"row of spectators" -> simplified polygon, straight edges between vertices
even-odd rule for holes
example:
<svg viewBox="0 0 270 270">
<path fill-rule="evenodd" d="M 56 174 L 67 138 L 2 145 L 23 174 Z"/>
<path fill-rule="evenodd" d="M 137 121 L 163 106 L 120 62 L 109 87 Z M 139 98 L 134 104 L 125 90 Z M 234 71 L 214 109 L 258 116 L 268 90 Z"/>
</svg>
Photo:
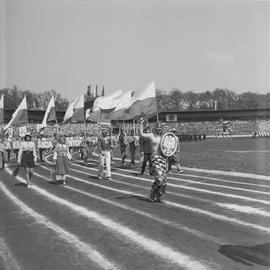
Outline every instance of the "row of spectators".
<svg viewBox="0 0 270 270">
<path fill-rule="evenodd" d="M 176 133 L 179 137 L 181 141 L 197 140 L 200 141 L 205 139 L 210 136 L 219 137 L 225 134 L 230 135 L 247 135 L 256 134 L 258 136 L 267 136 L 270 132 L 270 120 L 231 120 L 227 121 L 204 121 L 182 122 L 169 122 L 163 123 L 163 131 L 169 131 L 176 128 Z M 41 132 L 46 137 L 52 137 L 56 133 L 63 134 L 67 136 L 79 136 L 83 133 L 92 135 L 96 135 L 99 131 L 99 126 L 94 123 L 84 123 L 80 124 L 65 124 L 57 126 L 55 125 L 50 125 Z M 124 128 L 127 134 L 131 134 L 131 130 L 135 129 L 135 134 L 138 134 L 139 124 L 127 123 L 122 123 L 120 127 L 113 127 L 113 133 L 118 134 L 120 128 Z M 36 124 L 29 124 L 28 131 L 35 136 L 39 133 Z M 19 130 L 14 128 L 14 136 L 19 136 Z M 154 128 L 155 123 L 149 123 L 150 128 Z"/>
</svg>

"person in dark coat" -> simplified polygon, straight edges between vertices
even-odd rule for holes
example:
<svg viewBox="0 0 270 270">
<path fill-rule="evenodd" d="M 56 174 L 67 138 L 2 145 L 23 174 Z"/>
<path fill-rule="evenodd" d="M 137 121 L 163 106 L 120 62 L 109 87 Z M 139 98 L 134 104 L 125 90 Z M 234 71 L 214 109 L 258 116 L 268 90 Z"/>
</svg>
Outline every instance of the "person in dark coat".
<svg viewBox="0 0 270 270">
<path fill-rule="evenodd" d="M 152 150 L 151 143 L 149 139 L 150 138 L 145 138 L 141 136 L 140 137 L 140 149 L 144 156 L 142 165 L 141 172 L 140 174 L 143 175 L 144 173 L 147 162 L 148 162 L 149 166 L 149 170 L 150 176 L 152 173 L 151 158 L 152 154 Z M 147 127 L 145 130 L 146 134 L 150 133 L 150 127 Z"/>
</svg>

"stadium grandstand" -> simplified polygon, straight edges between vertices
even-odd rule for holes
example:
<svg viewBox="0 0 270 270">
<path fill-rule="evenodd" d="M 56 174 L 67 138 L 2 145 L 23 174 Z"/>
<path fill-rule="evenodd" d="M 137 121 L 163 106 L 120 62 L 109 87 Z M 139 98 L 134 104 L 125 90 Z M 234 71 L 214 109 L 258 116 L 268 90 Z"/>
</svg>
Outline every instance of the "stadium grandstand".
<svg viewBox="0 0 270 270">
<path fill-rule="evenodd" d="M 251 136 L 251 135 L 268 137 L 270 133 L 270 109 L 240 110 L 227 110 L 195 111 L 161 110 L 158 111 L 158 119 L 163 123 L 166 130 L 176 129 L 179 136 L 194 136 L 199 140 L 205 136 L 218 136 L 228 134 L 235 136 Z M 45 111 L 37 110 L 28 110 L 28 120 L 31 127 L 42 122 Z M 70 133 L 79 131 L 86 132 L 91 127 L 93 123 L 87 121 L 79 123 L 71 123 L 69 126 Z M 130 129 L 132 125 L 132 120 L 128 121 L 112 121 L 113 126 L 117 128 L 124 125 L 128 129 Z M 14 110 L 6 109 L 4 111 L 4 122 L 7 123 L 10 119 Z M 65 114 L 65 111 L 56 111 L 57 122 L 61 123 Z M 157 119 L 157 114 L 149 116 L 149 121 L 150 127 Z M 91 101 L 84 104 L 86 109 L 91 106 Z"/>
</svg>

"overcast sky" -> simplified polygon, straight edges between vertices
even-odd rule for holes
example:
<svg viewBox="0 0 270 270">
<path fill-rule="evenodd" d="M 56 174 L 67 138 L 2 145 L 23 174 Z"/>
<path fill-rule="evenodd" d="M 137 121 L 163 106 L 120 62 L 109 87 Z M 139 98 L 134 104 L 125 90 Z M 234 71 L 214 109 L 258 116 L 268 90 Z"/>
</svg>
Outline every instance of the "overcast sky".
<svg viewBox="0 0 270 270">
<path fill-rule="evenodd" d="M 175 87 L 183 91 L 192 90 L 198 92 L 220 88 L 227 88 L 239 93 L 247 91 L 262 93 L 269 91 L 270 81 L 269 59 L 270 17 L 269 1 L 217 0 L 213 1 L 203 0 L 198 1 L 186 0 L 181 1 L 141 0 L 127 1 L 113 0 L 1 0 L 1 43 L 0 88 L 17 86 L 23 90 L 29 89 L 37 92 L 54 89 L 70 100 L 85 92 L 88 84 L 99 85 L 100 91 L 103 85 L 107 93 L 120 89 L 124 91 L 141 89 L 154 80 L 157 88 L 168 90 Z"/>
</svg>

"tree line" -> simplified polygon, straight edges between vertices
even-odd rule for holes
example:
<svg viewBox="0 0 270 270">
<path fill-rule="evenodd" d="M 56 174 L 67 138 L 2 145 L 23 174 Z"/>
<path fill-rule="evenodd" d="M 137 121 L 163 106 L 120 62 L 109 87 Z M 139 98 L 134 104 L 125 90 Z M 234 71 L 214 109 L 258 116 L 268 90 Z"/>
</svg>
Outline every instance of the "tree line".
<svg viewBox="0 0 270 270">
<path fill-rule="evenodd" d="M 206 91 L 199 93 L 192 91 L 182 91 L 176 88 L 172 88 L 169 92 L 158 88 L 156 92 L 158 109 L 189 110 L 212 110 L 216 109 L 221 110 L 229 110 L 270 108 L 270 93 L 264 94 L 260 94 L 252 92 L 247 92 L 238 94 L 231 90 L 218 88 L 212 91 Z M 65 111 L 67 108 L 69 103 L 67 99 L 61 96 L 61 94 L 54 90 L 37 93 L 30 90 L 20 90 L 16 85 L 12 88 L 5 88 L 0 91 L 0 95 L 5 94 L 4 104 L 4 108 L 9 109 L 16 109 L 20 103 L 24 96 L 27 96 L 28 110 L 46 110 L 48 104 L 52 94 L 54 94 L 56 111 Z M 89 98 L 88 94 L 85 94 L 86 99 Z"/>
<path fill-rule="evenodd" d="M 171 91 L 167 92 L 163 90 L 157 90 L 157 103 L 159 109 L 190 110 L 228 110 L 255 109 L 261 109 L 270 108 L 270 93 L 264 94 L 260 94 L 252 92 L 247 92 L 238 94 L 231 90 L 218 88 L 212 91 L 206 91 L 198 93 L 191 91 L 184 92 L 174 87 Z"/>
<path fill-rule="evenodd" d="M 67 99 L 62 97 L 60 93 L 59 93 L 54 90 L 41 92 L 42 93 L 37 93 L 30 90 L 21 90 L 16 86 L 12 87 L 14 88 L 5 88 L 1 90 L 0 91 L 0 95 L 4 94 L 4 108 L 7 109 L 14 109 L 14 110 L 18 107 L 24 96 L 26 96 L 28 109 L 31 110 L 46 110 L 47 106 L 52 95 L 54 96 L 55 100 L 55 104 L 56 110 L 61 111 L 66 110 L 68 106 L 69 103 Z"/>
</svg>

